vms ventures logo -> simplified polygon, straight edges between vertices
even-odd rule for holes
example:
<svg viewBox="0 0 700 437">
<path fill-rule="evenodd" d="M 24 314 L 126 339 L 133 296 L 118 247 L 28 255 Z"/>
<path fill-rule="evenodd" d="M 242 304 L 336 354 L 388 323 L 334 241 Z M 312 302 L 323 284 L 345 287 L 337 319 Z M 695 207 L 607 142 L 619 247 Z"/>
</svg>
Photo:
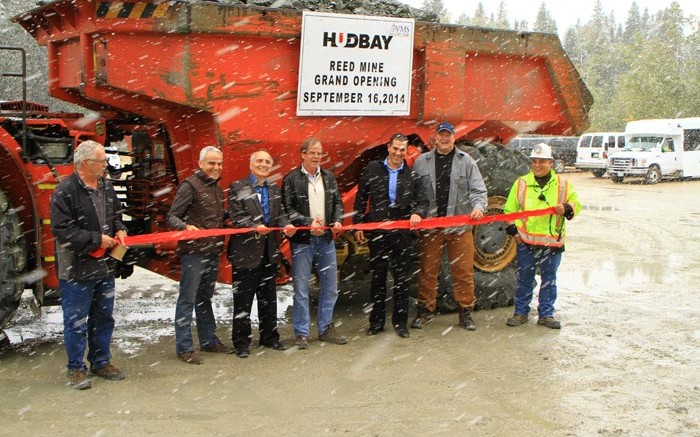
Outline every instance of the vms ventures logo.
<svg viewBox="0 0 700 437">
<path fill-rule="evenodd" d="M 340 32 L 340 33 L 324 31 L 323 36 L 323 46 L 326 47 L 357 48 L 364 49 L 369 49 L 388 50 L 393 36 L 391 35 L 374 35 L 364 34 L 346 33 Z"/>
<path fill-rule="evenodd" d="M 410 23 L 392 23 L 391 27 L 390 28 L 390 32 L 392 35 L 399 36 L 409 36 L 412 28 L 412 24 Z"/>
</svg>

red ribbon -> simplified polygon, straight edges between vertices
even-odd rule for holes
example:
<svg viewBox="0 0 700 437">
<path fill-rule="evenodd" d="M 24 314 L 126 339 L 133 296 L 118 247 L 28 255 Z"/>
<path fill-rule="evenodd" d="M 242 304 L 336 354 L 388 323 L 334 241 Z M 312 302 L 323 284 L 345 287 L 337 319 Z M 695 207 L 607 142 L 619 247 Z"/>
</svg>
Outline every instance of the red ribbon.
<svg viewBox="0 0 700 437">
<path fill-rule="evenodd" d="M 508 222 L 529 217 L 555 214 L 555 207 L 550 207 L 545 209 L 485 216 L 480 219 L 473 219 L 468 215 L 429 218 L 421 220 L 417 226 L 411 226 L 409 220 L 401 220 L 345 225 L 338 228 L 323 227 L 323 229 L 338 231 L 361 230 L 393 230 L 397 229 L 408 230 L 422 230 L 455 227 L 469 225 L 480 225 L 495 222 Z M 172 231 L 131 236 L 126 236 L 125 245 L 130 246 L 157 244 L 175 241 L 239 234 L 251 232 L 255 232 L 257 228 L 228 228 L 224 229 L 211 229 L 191 231 Z M 311 226 L 299 226 L 295 230 L 311 230 Z M 281 231 L 285 228 L 271 226 L 270 230 Z"/>
</svg>

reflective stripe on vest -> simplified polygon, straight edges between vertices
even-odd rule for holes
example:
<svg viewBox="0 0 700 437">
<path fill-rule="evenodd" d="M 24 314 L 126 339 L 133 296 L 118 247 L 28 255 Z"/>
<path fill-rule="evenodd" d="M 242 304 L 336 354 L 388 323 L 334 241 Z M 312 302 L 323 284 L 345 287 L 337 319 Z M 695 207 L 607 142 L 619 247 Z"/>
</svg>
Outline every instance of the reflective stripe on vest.
<svg viewBox="0 0 700 437">
<path fill-rule="evenodd" d="M 557 236 L 546 234 L 538 234 L 527 232 L 527 217 L 522 219 L 523 226 L 518 228 L 522 241 L 528 244 L 553 247 L 560 247 L 564 246 L 564 242 L 561 233 L 563 229 L 564 220 L 564 216 L 557 216 L 556 227 Z M 566 180 L 557 175 L 558 191 L 557 204 L 563 204 L 568 197 L 568 184 Z M 522 211 L 525 211 L 525 207 L 527 188 L 527 184 L 523 178 L 518 178 L 517 197 Z"/>
</svg>

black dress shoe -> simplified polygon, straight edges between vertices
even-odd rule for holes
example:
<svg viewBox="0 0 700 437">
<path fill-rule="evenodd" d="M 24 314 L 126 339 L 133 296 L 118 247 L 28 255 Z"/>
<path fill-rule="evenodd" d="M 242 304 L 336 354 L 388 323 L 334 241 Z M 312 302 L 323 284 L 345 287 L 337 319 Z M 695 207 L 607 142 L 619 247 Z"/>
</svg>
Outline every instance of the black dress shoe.
<svg viewBox="0 0 700 437">
<path fill-rule="evenodd" d="M 262 346 L 276 350 L 278 350 L 283 351 L 287 349 L 285 345 L 281 342 L 281 341 L 277 340 L 276 341 L 269 343 L 262 343 Z"/>
<path fill-rule="evenodd" d="M 383 327 L 375 326 L 371 326 L 367 329 L 366 334 L 366 335 L 371 336 L 376 335 L 379 333 L 384 331 L 384 329 Z"/>
<path fill-rule="evenodd" d="M 235 350 L 235 354 L 240 358 L 245 358 L 249 357 L 250 353 L 249 349 L 239 348 L 241 349 L 236 348 Z"/>
<path fill-rule="evenodd" d="M 410 336 L 410 335 L 409 331 L 405 328 L 395 328 L 395 331 L 398 336 L 402 338 L 409 338 Z"/>
</svg>

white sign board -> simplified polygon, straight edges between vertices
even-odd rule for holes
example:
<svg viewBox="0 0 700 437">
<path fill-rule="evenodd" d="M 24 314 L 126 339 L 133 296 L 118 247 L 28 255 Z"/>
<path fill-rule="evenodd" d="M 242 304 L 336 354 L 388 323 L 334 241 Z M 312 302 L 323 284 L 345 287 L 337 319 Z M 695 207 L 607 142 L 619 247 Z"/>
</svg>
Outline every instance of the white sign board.
<svg viewBox="0 0 700 437">
<path fill-rule="evenodd" d="M 297 103 L 297 115 L 303 116 L 334 115 L 392 116 L 409 115 L 414 32 L 415 23 L 413 19 L 323 13 L 304 11 L 303 15 Z"/>
</svg>

